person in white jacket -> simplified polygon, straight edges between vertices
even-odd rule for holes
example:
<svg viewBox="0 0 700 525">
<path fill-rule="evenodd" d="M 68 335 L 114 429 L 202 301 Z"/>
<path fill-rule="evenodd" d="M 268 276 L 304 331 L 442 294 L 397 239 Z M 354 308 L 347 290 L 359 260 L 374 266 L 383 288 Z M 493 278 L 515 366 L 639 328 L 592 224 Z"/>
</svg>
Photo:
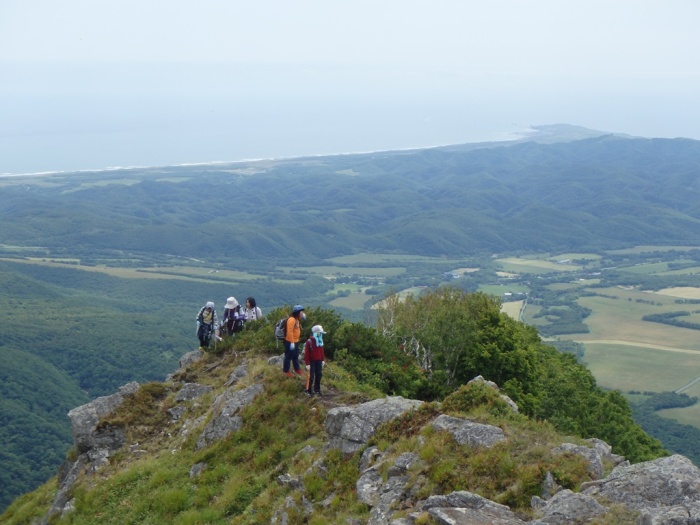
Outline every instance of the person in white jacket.
<svg viewBox="0 0 700 525">
<path fill-rule="evenodd" d="M 251 321 L 258 320 L 264 318 L 261 309 L 256 305 L 256 301 L 253 297 L 249 297 L 246 299 L 245 316 L 245 321 Z"/>
</svg>

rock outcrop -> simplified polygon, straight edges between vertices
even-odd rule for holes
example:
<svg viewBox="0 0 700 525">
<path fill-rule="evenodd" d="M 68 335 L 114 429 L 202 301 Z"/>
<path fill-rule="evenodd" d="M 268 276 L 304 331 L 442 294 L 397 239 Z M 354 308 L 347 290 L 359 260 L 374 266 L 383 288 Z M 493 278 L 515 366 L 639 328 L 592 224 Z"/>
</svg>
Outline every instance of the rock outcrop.
<svg viewBox="0 0 700 525">
<path fill-rule="evenodd" d="M 677 455 L 631 465 L 621 456 L 612 454 L 611 447 L 601 440 L 588 440 L 588 446 L 566 443 L 552 449 L 552 454 L 577 455 L 585 460 L 591 481 L 582 484 L 578 493 L 561 489 L 551 471 L 543 475 L 541 495 L 532 497 L 532 514 L 524 516 L 501 504 L 466 490 L 417 498 L 426 482 L 422 475 L 421 436 L 416 440 L 415 449 L 400 454 L 366 445 L 381 424 L 421 407 L 423 402 L 399 397 L 387 397 L 352 406 L 338 406 L 328 410 L 324 424 L 327 438 L 323 449 L 306 446 L 296 454 L 320 454 L 306 472 L 325 478 L 328 473 L 324 460 L 327 450 L 338 449 L 349 460 L 356 461 L 360 473 L 355 484 L 356 499 L 367 507 L 369 517 L 366 521 L 350 520 L 355 525 L 411 525 L 425 522 L 427 515 L 436 523 L 447 525 L 544 525 L 585 524 L 604 519 L 612 505 L 621 506 L 635 516 L 636 525 L 696 525 L 700 523 L 700 470 L 685 457 Z M 178 404 L 168 410 L 183 440 L 191 432 L 200 432 L 195 448 L 203 449 L 239 430 L 243 426 L 242 410 L 266 391 L 261 383 L 251 382 L 245 362 L 231 373 L 221 394 L 216 397 L 202 416 L 201 402 L 213 387 L 192 383 L 182 384 L 174 398 Z M 104 418 L 115 411 L 127 397 L 139 389 L 138 383 L 129 383 L 112 396 L 102 397 L 69 412 L 78 458 L 64 465 L 59 476 L 60 485 L 53 505 L 42 523 L 48 523 L 54 516 L 72 511 L 71 490 L 82 474 L 98 471 L 113 453 L 126 445 L 123 430 L 104 424 Z M 446 432 L 467 453 L 476 447 L 491 448 L 509 440 L 501 428 L 447 415 L 441 414 L 423 424 L 432 426 L 433 431 Z M 274 511 L 271 523 L 289 523 L 289 514 L 310 516 L 317 508 L 331 505 L 331 497 L 322 502 L 314 502 L 306 491 L 302 473 L 281 472 L 276 478 L 279 485 L 291 493 Z M 188 475 L 195 481 L 208 467 L 205 462 L 193 464 Z M 181 417 L 194 406 L 199 407 L 198 418 L 185 420 Z M 497 386 L 479 377 L 475 379 L 497 390 Z M 144 453 L 131 444 L 129 451 Z M 612 465 L 612 471 L 605 477 L 605 470 Z M 279 366 L 273 359 L 270 366 Z"/>
</svg>

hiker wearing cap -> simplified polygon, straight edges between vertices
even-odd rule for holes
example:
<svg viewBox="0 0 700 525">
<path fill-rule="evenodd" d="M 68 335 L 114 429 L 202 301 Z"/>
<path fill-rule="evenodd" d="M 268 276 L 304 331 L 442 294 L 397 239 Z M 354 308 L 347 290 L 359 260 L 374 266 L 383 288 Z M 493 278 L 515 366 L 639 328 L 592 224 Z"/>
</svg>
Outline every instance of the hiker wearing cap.
<svg viewBox="0 0 700 525">
<path fill-rule="evenodd" d="M 306 318 L 303 305 L 297 305 L 293 307 L 292 313 L 287 320 L 287 325 L 284 343 L 285 351 L 283 363 L 283 373 L 290 377 L 294 377 L 290 370 L 290 361 L 293 366 L 294 372 L 298 375 L 302 375 L 301 369 L 299 363 L 299 351 L 298 344 L 301 334 L 301 328 L 300 321 Z"/>
<path fill-rule="evenodd" d="M 197 325 L 197 336 L 200 342 L 199 350 L 204 350 L 208 348 L 216 326 L 217 324 L 217 317 L 214 303 L 209 300 L 200 310 L 196 317 Z"/>
<path fill-rule="evenodd" d="M 323 334 L 326 333 L 321 325 L 316 325 L 312 327 L 312 336 L 307 339 L 304 348 L 304 360 L 308 374 L 306 388 L 306 393 L 309 397 L 313 395 L 322 396 L 320 386 L 323 366 L 325 366 L 325 358 L 323 342 Z"/>
<path fill-rule="evenodd" d="M 228 298 L 224 308 L 224 312 L 220 332 L 220 336 L 231 335 L 242 330 L 245 319 L 240 305 L 234 296 Z"/>
</svg>

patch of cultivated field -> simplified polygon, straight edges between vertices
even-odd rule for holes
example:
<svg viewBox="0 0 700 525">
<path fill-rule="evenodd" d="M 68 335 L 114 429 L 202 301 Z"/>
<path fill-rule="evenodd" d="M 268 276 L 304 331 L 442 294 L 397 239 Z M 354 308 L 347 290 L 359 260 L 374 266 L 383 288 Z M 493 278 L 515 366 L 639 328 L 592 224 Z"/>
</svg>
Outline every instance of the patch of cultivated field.
<svg viewBox="0 0 700 525">
<path fill-rule="evenodd" d="M 480 268 L 476 267 L 462 267 L 464 268 L 459 268 L 452 270 L 452 272 L 461 275 L 465 273 L 471 273 L 479 271 Z"/>
<path fill-rule="evenodd" d="M 505 313 L 515 320 L 519 320 L 521 310 L 524 303 L 524 299 L 520 301 L 515 301 L 503 303 L 501 307 L 501 312 Z"/>
<path fill-rule="evenodd" d="M 407 296 L 411 295 L 417 298 L 419 296 L 426 290 L 426 287 L 420 286 L 415 286 L 417 287 L 412 287 L 402 290 L 396 294 L 400 299 L 405 299 Z M 376 308 L 382 305 L 383 301 L 379 301 L 379 302 L 372 306 L 372 308 Z"/>
<path fill-rule="evenodd" d="M 509 283 L 504 284 L 486 285 L 480 285 L 477 290 L 485 293 L 499 297 L 501 297 L 505 293 L 525 293 L 529 292 L 529 287 L 523 284 Z"/>
<path fill-rule="evenodd" d="M 290 273 L 299 272 L 306 272 L 321 275 L 327 277 L 331 277 L 339 275 L 356 275 L 366 277 L 389 277 L 399 275 L 405 273 L 406 269 L 403 267 L 352 267 L 326 266 L 313 266 L 311 267 L 278 267 L 279 270 Z"/>
<path fill-rule="evenodd" d="M 666 391 L 673 391 L 687 384 L 700 375 L 700 353 L 689 352 L 685 353 L 623 344 L 595 343 L 586 343 L 584 361 L 595 377 L 599 386 L 606 388 L 618 389 L 624 392 L 632 390 L 661 392 Z"/>
<path fill-rule="evenodd" d="M 449 263 L 456 263 L 454 264 L 464 263 L 463 259 L 446 259 L 426 256 L 402 254 L 363 253 L 337 257 L 326 260 L 332 263 L 339 264 L 375 264 L 391 262 L 391 263 L 398 262 L 402 263 L 409 262 L 415 262 L 438 263 L 442 264 Z"/>
<path fill-rule="evenodd" d="M 636 254 L 656 252 L 677 251 L 689 251 L 697 249 L 699 248 L 696 246 L 654 246 L 647 245 L 643 246 L 639 246 L 627 249 L 615 250 L 608 251 L 608 253 L 615 254 Z"/>
<path fill-rule="evenodd" d="M 583 268 L 578 265 L 567 263 L 559 263 L 548 260 L 531 259 L 511 257 L 513 258 L 507 258 L 497 259 L 497 262 L 501 264 L 503 270 L 508 272 L 521 273 L 542 273 L 570 271 L 577 271 Z"/>
<path fill-rule="evenodd" d="M 700 351 L 700 335 L 699 331 L 641 320 L 644 315 L 684 310 L 693 311 L 698 305 L 684 305 L 676 304 L 673 297 L 642 292 L 634 289 L 624 289 L 616 287 L 592 290 L 607 297 L 599 296 L 581 297 L 577 302 L 593 311 L 585 320 L 591 332 L 585 334 L 574 334 L 562 338 L 582 341 L 605 340 L 647 344 L 651 343 L 671 348 Z"/>
<path fill-rule="evenodd" d="M 579 260 L 594 261 L 599 260 L 603 257 L 597 254 L 591 253 L 563 253 L 556 255 L 551 256 L 547 259 L 555 261 L 564 260 Z"/>
<path fill-rule="evenodd" d="M 18 263 L 39 265 L 60 268 L 68 268 L 83 271 L 101 273 L 117 277 L 131 279 L 162 279 L 185 280 L 198 282 L 227 281 L 237 282 L 243 280 L 250 280 L 263 277 L 262 276 L 244 272 L 224 270 L 214 270 L 196 267 L 174 267 L 124 268 L 110 267 L 101 265 L 87 266 L 48 259 L 35 258 L 29 259 L 20 259 L 0 258 L 0 260 Z"/>
<path fill-rule="evenodd" d="M 660 416 L 669 418 L 677 421 L 680 423 L 700 427 L 700 403 L 695 403 L 697 404 L 687 407 L 681 408 L 667 409 L 656 412 Z M 700 395 L 700 386 L 696 390 L 690 389 L 683 392 L 694 398 L 695 397 Z"/>
<path fill-rule="evenodd" d="M 700 299 L 700 288 L 692 287 L 676 287 L 672 288 L 668 288 L 653 292 L 660 295 L 665 295 L 679 298 L 688 299 Z"/>
<path fill-rule="evenodd" d="M 338 297 L 329 302 L 330 305 L 334 307 L 341 307 L 353 310 L 362 310 L 365 304 L 371 297 L 359 291 L 343 297 Z"/>
<path fill-rule="evenodd" d="M 639 275 L 648 275 L 661 273 L 667 271 L 669 263 L 667 262 L 659 262 L 657 263 L 650 263 L 640 264 L 632 266 L 628 266 L 620 269 L 622 271 Z"/>
<path fill-rule="evenodd" d="M 568 283 L 554 283 L 546 286 L 548 290 L 558 291 L 575 289 L 584 287 L 596 284 L 600 282 L 600 279 L 579 279 L 581 280 L 572 281 Z"/>
<path fill-rule="evenodd" d="M 693 266 L 695 267 L 690 267 L 682 269 L 676 270 L 670 270 L 662 273 L 659 275 L 681 275 L 696 274 L 700 273 L 700 266 Z"/>
</svg>

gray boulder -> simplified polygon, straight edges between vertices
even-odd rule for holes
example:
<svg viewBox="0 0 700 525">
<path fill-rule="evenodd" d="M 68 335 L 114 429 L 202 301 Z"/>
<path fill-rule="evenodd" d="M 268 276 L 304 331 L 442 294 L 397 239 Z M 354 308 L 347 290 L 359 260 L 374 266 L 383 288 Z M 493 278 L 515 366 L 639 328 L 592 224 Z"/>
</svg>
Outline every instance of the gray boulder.
<svg viewBox="0 0 700 525">
<path fill-rule="evenodd" d="M 445 496 L 430 496 L 421 506 L 422 510 L 426 510 L 432 518 L 444 525 L 522 525 L 526 523 L 520 519 L 506 506 L 499 504 L 473 493 L 465 491 L 458 491 Z"/>
<path fill-rule="evenodd" d="M 252 402 L 263 390 L 263 384 L 255 384 L 246 388 L 235 391 L 228 390 L 216 398 L 213 404 L 213 411 L 215 415 L 205 427 L 197 442 L 196 449 L 199 450 L 209 445 L 214 442 L 224 438 L 233 432 L 239 430 L 242 426 L 242 419 L 238 414 L 241 410 Z"/>
<path fill-rule="evenodd" d="M 462 445 L 490 447 L 506 439 L 503 431 L 499 428 L 494 426 L 481 424 L 462 419 L 449 416 L 443 414 L 437 417 L 432 424 L 436 430 L 442 430 L 450 432 L 458 443 Z"/>
<path fill-rule="evenodd" d="M 390 420 L 410 410 L 414 410 L 423 404 L 423 401 L 411 400 L 398 396 L 393 396 L 375 400 L 360 405 L 337 407 L 329 410 L 325 422 L 325 427 L 329 437 L 329 447 L 339 449 L 344 453 L 350 454 L 355 452 L 364 446 L 380 424 Z"/>
<path fill-rule="evenodd" d="M 603 478 L 605 471 L 602 458 L 597 448 L 591 448 L 584 446 L 577 445 L 569 443 L 565 443 L 560 446 L 553 449 L 554 453 L 564 454 L 568 453 L 577 455 L 585 459 L 587 463 L 587 470 L 592 479 L 596 480 Z"/>
<path fill-rule="evenodd" d="M 82 452 L 95 448 L 98 443 L 104 444 L 105 440 L 105 436 L 96 436 L 95 433 L 97 426 L 101 419 L 115 411 L 123 402 L 126 396 L 135 393 L 138 389 L 140 385 L 136 382 L 131 382 L 119 388 L 118 392 L 109 396 L 99 397 L 90 402 L 69 411 L 68 416 L 71 421 L 74 443 L 78 448 Z"/>
<path fill-rule="evenodd" d="M 531 525 L 583 525 L 591 521 L 597 517 L 607 513 L 607 509 L 598 503 L 593 497 L 583 494 L 574 493 L 568 489 L 563 490 L 552 497 L 540 511 L 543 516 L 539 519 L 532 521 Z"/>
<path fill-rule="evenodd" d="M 226 387 L 230 387 L 246 376 L 248 372 L 247 364 L 244 362 L 232 371 L 225 385 Z"/>
<path fill-rule="evenodd" d="M 359 501 L 368 505 L 373 506 L 377 504 L 379 500 L 380 490 L 384 482 L 375 468 L 369 468 L 359 477 L 356 483 L 356 493 Z"/>
<path fill-rule="evenodd" d="M 194 350 L 196 351 L 189 352 L 185 354 L 180 358 L 179 363 L 180 370 L 182 370 L 190 364 L 195 362 L 201 359 L 205 354 L 200 350 Z"/>
<path fill-rule="evenodd" d="M 376 505 L 372 508 L 367 525 L 388 525 L 390 518 L 400 508 L 400 503 L 404 498 L 408 480 L 408 476 L 396 476 L 389 479 L 382 485 Z"/>
<path fill-rule="evenodd" d="M 184 402 L 193 400 L 198 398 L 206 394 L 211 392 L 213 390 L 211 386 L 194 383 L 185 383 L 176 396 L 175 399 L 176 402 Z"/>
<path fill-rule="evenodd" d="M 690 504 L 700 503 L 700 471 L 686 456 L 675 455 L 632 465 L 622 465 L 615 467 L 608 477 L 602 480 L 582 484 L 581 492 L 591 496 L 607 498 L 609 501 L 623 504 L 628 508 L 636 510 L 653 509 L 663 507 L 686 506 Z"/>
</svg>

